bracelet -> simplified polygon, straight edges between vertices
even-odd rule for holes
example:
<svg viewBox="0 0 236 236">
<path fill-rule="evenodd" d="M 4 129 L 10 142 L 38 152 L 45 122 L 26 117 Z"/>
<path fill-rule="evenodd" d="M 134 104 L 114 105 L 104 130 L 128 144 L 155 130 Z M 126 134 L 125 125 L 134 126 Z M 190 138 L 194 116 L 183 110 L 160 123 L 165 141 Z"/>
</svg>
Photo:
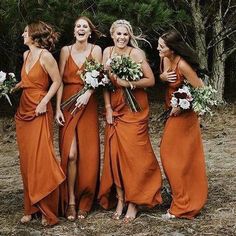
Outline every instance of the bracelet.
<svg viewBox="0 0 236 236">
<path fill-rule="evenodd" d="M 111 106 L 111 104 L 107 104 L 106 106 L 105 104 L 105 108 L 110 108 Z"/>
</svg>

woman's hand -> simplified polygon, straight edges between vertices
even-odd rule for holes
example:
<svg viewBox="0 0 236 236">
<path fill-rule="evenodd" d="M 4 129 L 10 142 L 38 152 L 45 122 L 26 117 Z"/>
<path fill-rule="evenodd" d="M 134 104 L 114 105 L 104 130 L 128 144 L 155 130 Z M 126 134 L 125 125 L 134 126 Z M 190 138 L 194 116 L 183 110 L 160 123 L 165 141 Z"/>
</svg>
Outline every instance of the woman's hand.
<svg viewBox="0 0 236 236">
<path fill-rule="evenodd" d="M 175 72 L 173 71 L 165 71 L 161 74 L 160 75 L 160 79 L 165 82 L 173 83 L 176 82 L 177 76 Z"/>
<path fill-rule="evenodd" d="M 65 120 L 64 116 L 61 110 L 62 109 L 58 109 L 56 112 L 55 118 L 57 123 L 61 126 L 64 126 Z"/>
<path fill-rule="evenodd" d="M 79 109 L 87 105 L 88 102 L 92 93 L 92 90 L 87 90 L 86 92 L 77 98 L 75 106 Z"/>
<path fill-rule="evenodd" d="M 118 76 L 114 75 L 116 81 L 119 86 L 127 88 L 131 86 L 130 85 L 128 81 L 124 80 L 119 78 Z"/>
<path fill-rule="evenodd" d="M 170 116 L 178 116 L 181 112 L 181 108 L 179 107 L 174 107 L 171 109 Z"/>
<path fill-rule="evenodd" d="M 106 108 L 106 120 L 108 124 L 113 124 L 113 114 L 112 116 L 113 112 L 113 111 L 111 107 L 109 106 L 107 107 Z"/>
<path fill-rule="evenodd" d="M 11 89 L 11 93 L 13 93 L 20 89 L 22 85 L 22 82 L 18 82 L 15 86 L 15 87 Z"/>
<path fill-rule="evenodd" d="M 41 100 L 39 104 L 37 106 L 35 110 L 36 117 L 37 116 L 41 115 L 45 113 L 46 113 L 47 109 L 47 103 L 43 101 L 45 100 Z"/>
</svg>

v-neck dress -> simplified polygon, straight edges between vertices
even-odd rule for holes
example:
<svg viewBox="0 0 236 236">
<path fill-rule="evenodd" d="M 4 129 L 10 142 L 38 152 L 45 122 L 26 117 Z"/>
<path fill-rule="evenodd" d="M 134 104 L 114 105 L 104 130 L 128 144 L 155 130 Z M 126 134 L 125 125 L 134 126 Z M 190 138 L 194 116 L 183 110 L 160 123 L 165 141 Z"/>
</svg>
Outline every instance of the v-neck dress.
<svg viewBox="0 0 236 236">
<path fill-rule="evenodd" d="M 65 119 L 65 124 L 60 130 L 60 142 L 61 164 L 63 170 L 66 175 L 68 175 L 67 170 L 69 153 L 74 135 L 76 133 L 77 149 L 77 174 L 75 187 L 76 205 L 77 208 L 84 211 L 90 211 L 95 197 L 95 193 L 98 185 L 99 169 L 99 159 L 100 155 L 99 144 L 98 117 L 97 102 L 94 92 L 90 98 L 88 104 L 82 109 L 77 111 L 75 115 L 71 115 L 71 110 L 64 109 L 63 112 Z M 62 98 L 62 102 L 78 92 L 85 87 L 80 75 L 84 69 L 84 65 L 79 67 L 72 58 L 71 51 L 71 45 L 68 49 L 70 54 L 66 63 L 63 76 L 63 82 L 64 86 Z M 69 199 L 67 181 L 64 181 L 60 188 L 61 198 L 61 206 L 62 214 L 64 215 L 67 208 Z M 92 59 L 92 50 L 94 46 L 92 46 L 88 59 Z"/>
<path fill-rule="evenodd" d="M 165 174 L 170 184 L 172 192 L 172 200 L 169 212 L 177 217 L 191 219 L 198 214 L 203 207 L 207 199 L 208 186 L 207 181 L 203 148 L 201 136 L 200 126 L 197 115 L 193 110 L 189 110 L 181 113 L 181 114 L 175 117 L 169 117 L 165 125 L 160 148 L 161 159 Z M 178 62 L 175 71 L 177 78 L 176 82 L 167 84 L 166 97 L 166 107 L 169 108 L 173 91 L 174 92 L 183 85 L 185 77 L 180 72 L 178 67 L 179 61 Z"/>
<path fill-rule="evenodd" d="M 54 152 L 52 130 L 53 114 L 50 102 L 47 105 L 47 112 L 44 114 L 37 117 L 35 115 L 35 110 L 42 98 L 46 95 L 49 88 L 50 80 L 48 75 L 41 66 L 39 58 L 27 74 L 26 71 L 26 59 L 21 72 L 21 86 L 23 90 L 20 100 L 19 106 L 15 115 L 17 141 L 19 149 L 20 159 L 20 167 L 23 181 L 24 193 L 24 214 L 29 215 L 41 211 L 46 217 L 48 223 L 52 225 L 57 223 L 59 196 L 59 186 L 65 178 L 62 170 Z"/>
<path fill-rule="evenodd" d="M 106 209 L 114 207 L 117 201 L 116 194 L 116 186 L 123 189 L 125 201 L 134 203 L 138 205 L 143 205 L 149 207 L 153 207 L 162 202 L 161 194 L 162 178 L 160 168 L 153 150 L 150 140 L 148 132 L 149 106 L 147 94 L 143 88 L 136 88 L 132 92 L 141 108 L 141 112 L 132 112 L 126 102 L 123 90 L 116 82 L 113 77 L 109 77 L 116 88 L 115 92 L 110 92 L 110 99 L 113 112 L 114 121 L 113 124 L 107 124 L 105 130 L 104 164 L 101 180 L 98 199 L 99 198 L 100 205 Z M 112 53 L 113 47 L 110 50 L 110 58 Z"/>
</svg>

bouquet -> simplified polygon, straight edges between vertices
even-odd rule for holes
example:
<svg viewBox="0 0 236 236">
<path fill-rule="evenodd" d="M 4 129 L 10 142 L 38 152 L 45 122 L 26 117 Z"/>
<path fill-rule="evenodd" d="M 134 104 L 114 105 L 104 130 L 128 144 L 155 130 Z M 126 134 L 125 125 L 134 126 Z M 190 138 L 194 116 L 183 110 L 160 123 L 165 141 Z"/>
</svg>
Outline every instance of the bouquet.
<svg viewBox="0 0 236 236">
<path fill-rule="evenodd" d="M 6 73 L 2 71 L 0 71 L 0 98 L 4 96 L 8 101 L 11 106 L 12 106 L 11 99 L 10 101 L 9 94 L 11 93 L 17 82 L 14 73 Z"/>
<path fill-rule="evenodd" d="M 109 82 L 109 81 L 108 77 L 103 68 L 103 65 L 97 62 L 93 59 L 89 60 L 86 60 L 85 63 L 85 68 L 83 72 L 82 74 L 81 72 L 81 79 L 82 79 L 84 83 L 84 87 L 77 93 L 72 96 L 61 104 L 61 109 L 65 109 L 68 106 L 72 104 L 76 101 L 78 97 L 85 93 L 87 90 L 91 89 L 95 89 L 99 87 L 100 86 L 106 86 Z M 72 110 L 71 114 L 72 114 L 76 111 L 77 107 L 76 107 Z"/>
<path fill-rule="evenodd" d="M 208 114 L 212 115 L 211 108 L 212 106 L 217 105 L 217 101 L 214 99 L 214 95 L 217 91 L 210 86 L 199 87 L 197 88 L 193 88 L 189 83 L 185 82 L 182 87 L 181 87 L 176 91 L 172 94 L 172 97 L 170 102 L 171 106 L 172 107 L 179 107 L 183 110 L 193 109 L 198 115 L 203 115 L 206 113 L 210 113 Z M 158 118 L 159 121 L 164 120 L 166 120 L 169 116 L 172 108 L 171 108 L 161 114 Z"/>
<path fill-rule="evenodd" d="M 134 62 L 131 58 L 127 56 L 122 55 L 120 56 L 116 56 L 109 60 L 108 63 L 110 67 L 112 73 L 116 74 L 119 78 L 128 81 L 128 82 L 140 80 L 143 75 L 143 73 L 141 69 L 141 64 L 139 63 Z M 136 112 L 141 111 L 141 109 L 134 96 L 131 92 L 132 88 L 124 88 L 124 92 L 126 99 L 127 102 L 132 111 L 132 112 Z"/>
<path fill-rule="evenodd" d="M 217 101 L 215 100 L 214 99 L 214 95 L 217 91 L 211 87 L 213 86 L 206 86 L 202 87 L 194 88 L 187 83 L 185 83 L 182 87 L 172 94 L 171 105 L 173 107 L 179 107 L 184 110 L 192 108 L 198 115 L 202 115 L 208 112 L 211 116 L 212 115 L 211 108 L 213 105 L 217 105 Z"/>
</svg>

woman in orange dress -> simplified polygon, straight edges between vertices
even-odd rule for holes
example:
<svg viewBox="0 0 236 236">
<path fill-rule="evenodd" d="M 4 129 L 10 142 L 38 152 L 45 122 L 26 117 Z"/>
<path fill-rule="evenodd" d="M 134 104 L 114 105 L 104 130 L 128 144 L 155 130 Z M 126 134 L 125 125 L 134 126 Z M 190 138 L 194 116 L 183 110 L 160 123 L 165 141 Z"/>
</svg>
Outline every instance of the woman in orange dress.
<svg viewBox="0 0 236 236">
<path fill-rule="evenodd" d="M 128 56 L 137 63 L 141 63 L 141 67 L 143 72 L 143 77 L 139 81 L 129 82 L 121 79 L 114 75 L 109 77 L 116 88 L 114 93 L 106 91 L 104 94 L 106 113 L 106 119 L 104 161 L 103 171 L 100 184 L 99 199 L 101 205 L 106 209 L 116 206 L 116 210 L 111 218 L 120 220 L 126 203 L 129 205 L 123 222 L 127 223 L 135 219 L 138 210 L 136 205 L 144 205 L 150 207 L 160 204 L 162 200 L 160 192 L 162 182 L 160 169 L 151 145 L 148 132 L 149 105 L 147 95 L 144 88 L 153 86 L 155 82 L 153 73 L 145 57 L 144 52 L 139 49 L 131 26 L 129 22 L 125 20 L 117 20 L 112 25 L 110 30 L 111 36 L 114 42 L 114 47 L 109 47 L 104 50 L 103 59 L 103 63 L 106 64 L 108 60 L 116 55 L 124 55 Z M 132 87 L 132 92 L 141 108 L 140 112 L 132 112 L 126 103 L 123 92 L 123 88 L 127 88 Z"/>
<path fill-rule="evenodd" d="M 58 187 L 63 181 L 65 177 L 56 158 L 53 145 L 52 127 L 53 115 L 50 100 L 60 86 L 61 80 L 56 61 L 48 50 L 52 49 L 57 38 L 57 35 L 49 25 L 41 21 L 35 23 L 29 24 L 25 29 L 22 35 L 24 39 L 24 44 L 28 46 L 29 50 L 24 53 L 24 62 L 21 74 L 22 80 L 17 86 L 23 89 L 19 107 L 15 115 L 17 140 L 19 148 L 21 173 L 22 174 L 24 191 L 24 215 L 21 219 L 21 223 L 27 223 L 32 219 L 32 215 L 38 212 L 42 214 L 42 225 L 53 225 L 58 222 L 57 215 L 59 195 L 59 191 Z"/>
<path fill-rule="evenodd" d="M 95 196 L 99 174 L 99 143 L 98 120 L 97 102 L 92 90 L 88 90 L 78 98 L 75 105 L 77 108 L 75 115 L 71 115 L 71 110 L 65 109 L 62 111 L 60 107 L 61 103 L 84 88 L 84 84 L 80 75 L 84 69 L 84 63 L 86 59 L 94 59 L 98 62 L 101 62 L 102 56 L 101 48 L 88 42 L 88 38 L 92 40 L 99 34 L 90 20 L 86 17 L 80 17 L 75 21 L 74 34 L 76 41 L 73 45 L 63 47 L 61 51 L 59 68 L 63 80 L 63 84 L 58 91 L 57 98 L 57 109 L 56 120 L 61 125 L 60 136 L 60 150 L 62 159 L 61 164 L 63 170 L 67 177 L 61 186 L 60 190 L 61 196 L 61 207 L 62 213 L 68 220 L 73 221 L 77 218 L 82 219 L 86 217 L 92 206 Z"/>
<path fill-rule="evenodd" d="M 200 127 L 197 115 L 193 110 L 181 111 L 179 107 L 173 108 L 171 110 L 170 116 L 166 122 L 160 148 L 161 159 L 164 170 L 172 191 L 172 202 L 170 208 L 163 217 L 166 219 L 178 217 L 191 219 L 200 212 L 206 201 L 208 189 L 203 150 Z M 174 91 L 181 87 L 186 79 L 193 87 L 200 87 L 204 86 L 202 80 L 198 77 L 196 73 L 199 69 L 197 58 L 194 52 L 183 40 L 180 34 L 175 31 L 170 31 L 160 36 L 158 43 L 158 48 L 162 63 L 161 67 L 162 73 L 159 78 L 167 82 L 166 101 L 167 108 L 171 108 L 170 100 Z"/>
</svg>

